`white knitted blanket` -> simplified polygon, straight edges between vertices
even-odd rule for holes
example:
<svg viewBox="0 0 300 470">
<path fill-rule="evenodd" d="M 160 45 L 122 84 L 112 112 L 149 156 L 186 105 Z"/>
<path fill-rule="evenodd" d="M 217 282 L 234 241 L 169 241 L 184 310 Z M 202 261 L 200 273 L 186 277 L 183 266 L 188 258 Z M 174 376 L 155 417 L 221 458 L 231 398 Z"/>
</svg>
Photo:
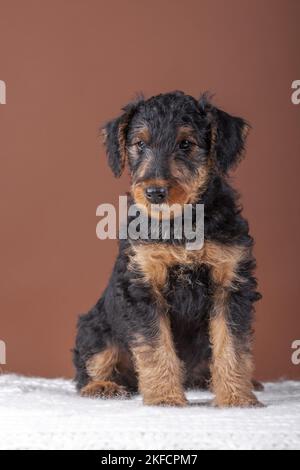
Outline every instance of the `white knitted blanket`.
<svg viewBox="0 0 300 470">
<path fill-rule="evenodd" d="M 284 382 L 266 385 L 266 391 L 257 395 L 268 407 L 264 409 L 233 409 L 221 410 L 213 408 L 210 403 L 212 397 L 209 392 L 189 392 L 190 407 L 182 409 L 143 406 L 140 397 L 118 400 L 95 400 L 77 397 L 72 381 L 57 379 L 53 380 L 38 378 L 30 378 L 13 375 L 0 375 L 0 449 L 73 449 L 116 450 L 157 449 L 161 450 L 210 449 L 300 449 L 300 382 Z"/>
</svg>

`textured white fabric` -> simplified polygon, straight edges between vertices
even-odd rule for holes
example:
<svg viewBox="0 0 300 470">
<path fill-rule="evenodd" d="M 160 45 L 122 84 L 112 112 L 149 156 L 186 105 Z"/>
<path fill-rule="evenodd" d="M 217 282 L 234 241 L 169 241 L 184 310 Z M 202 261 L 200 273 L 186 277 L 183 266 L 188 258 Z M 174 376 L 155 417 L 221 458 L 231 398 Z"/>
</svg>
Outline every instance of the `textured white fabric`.
<svg viewBox="0 0 300 470">
<path fill-rule="evenodd" d="M 77 397 L 72 381 L 57 379 L 28 378 L 14 375 L 1 375 L 0 380 L 0 449 L 107 449 L 111 450 L 142 449 L 178 450 L 187 449 L 300 449 L 300 382 L 284 382 L 266 385 L 266 391 L 258 394 L 261 401 L 268 405 L 266 409 L 233 409 L 221 410 L 213 408 L 210 403 L 212 397 L 209 392 L 188 392 L 190 406 L 184 409 L 148 407 L 142 405 L 140 397 L 122 400 L 95 400 Z"/>
</svg>

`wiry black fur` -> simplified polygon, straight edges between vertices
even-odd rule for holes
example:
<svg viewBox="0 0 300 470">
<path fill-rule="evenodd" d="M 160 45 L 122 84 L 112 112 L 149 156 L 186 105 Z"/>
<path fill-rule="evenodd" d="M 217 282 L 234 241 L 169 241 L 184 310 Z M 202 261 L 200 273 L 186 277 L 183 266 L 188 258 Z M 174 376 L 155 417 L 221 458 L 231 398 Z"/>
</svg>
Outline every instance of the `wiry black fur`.
<svg viewBox="0 0 300 470">
<path fill-rule="evenodd" d="M 166 157 L 172 150 L 177 125 L 188 124 L 195 129 L 201 150 L 197 162 L 184 161 L 193 173 L 193 165 L 204 165 L 210 153 L 214 152 L 215 164 L 210 174 L 208 186 L 197 202 L 205 204 L 205 239 L 228 245 L 239 245 L 251 248 L 253 244 L 246 221 L 242 216 L 237 194 L 228 183 L 227 173 L 239 160 L 244 148 L 244 131 L 246 124 L 244 120 L 230 116 L 226 113 L 215 108 L 205 98 L 198 101 L 180 92 L 174 92 L 145 100 L 141 99 L 125 108 L 122 116 L 106 124 L 108 161 L 115 175 L 119 176 L 123 170 L 118 142 L 118 131 L 120 123 L 126 123 L 126 141 L 128 145 L 134 128 L 141 122 L 147 122 L 152 131 L 157 162 L 154 174 L 164 178 L 170 178 Z M 87 384 L 89 380 L 86 370 L 86 361 L 96 353 L 101 351 L 111 344 L 116 344 L 130 356 L 130 343 L 137 333 L 151 340 L 156 334 L 157 307 L 150 286 L 136 282 L 137 273 L 128 270 L 130 246 L 133 240 L 120 241 L 120 250 L 107 288 L 94 308 L 79 319 L 74 359 L 77 386 L 79 390 Z M 211 351 L 208 333 L 208 325 L 212 304 L 212 297 L 215 287 L 207 267 L 175 266 L 170 272 L 163 294 L 168 304 L 174 341 L 178 355 L 184 363 L 186 372 L 186 386 L 204 386 L 210 377 L 209 366 Z M 238 267 L 245 281 L 230 291 L 230 305 L 228 322 L 237 341 L 242 343 L 252 334 L 253 304 L 260 297 L 256 290 L 257 284 L 254 276 L 255 260 L 252 256 Z M 113 378 L 133 391 L 137 388 L 136 376 L 133 369 L 125 374 Z M 138 170 L 140 161 L 128 161 L 133 180 Z M 173 240 L 161 241 L 157 243 L 181 243 Z M 178 158 L 184 160 L 184 155 L 178 154 Z M 216 129 L 214 142 L 212 129 Z"/>
</svg>

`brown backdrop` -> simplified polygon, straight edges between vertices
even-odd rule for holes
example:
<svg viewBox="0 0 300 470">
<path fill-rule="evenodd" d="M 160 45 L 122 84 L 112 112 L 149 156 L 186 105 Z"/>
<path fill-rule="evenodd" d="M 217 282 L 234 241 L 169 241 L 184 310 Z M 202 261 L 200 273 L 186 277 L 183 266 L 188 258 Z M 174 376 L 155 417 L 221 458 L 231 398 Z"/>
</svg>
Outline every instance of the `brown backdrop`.
<svg viewBox="0 0 300 470">
<path fill-rule="evenodd" d="M 0 0 L 0 79 L 7 83 L 7 104 L 0 106 L 1 191 L 0 338 L 7 343 L 7 365 L 3 370 L 46 376 L 72 376 L 70 349 L 73 344 L 77 314 L 90 308 L 105 286 L 116 254 L 116 242 L 96 240 L 96 206 L 102 202 L 117 202 L 117 195 L 127 190 L 127 176 L 115 181 L 106 165 L 105 156 L 97 136 L 98 127 L 105 120 L 116 115 L 121 107 L 137 92 L 144 91 L 147 96 L 177 88 L 197 96 L 201 91 L 210 90 L 216 94 L 215 102 L 230 112 L 245 116 L 253 124 L 248 146 L 248 156 L 235 175 L 235 184 L 242 191 L 244 206 L 257 242 L 258 275 L 264 298 L 258 308 L 256 351 L 257 375 L 265 379 L 276 379 L 284 376 L 300 378 L 300 367 L 291 365 L 291 342 L 300 338 L 299 303 L 299 194 L 300 148 L 299 131 L 300 107 L 291 104 L 291 82 L 300 78 L 299 30 L 300 0 L 129 0 Z"/>
</svg>

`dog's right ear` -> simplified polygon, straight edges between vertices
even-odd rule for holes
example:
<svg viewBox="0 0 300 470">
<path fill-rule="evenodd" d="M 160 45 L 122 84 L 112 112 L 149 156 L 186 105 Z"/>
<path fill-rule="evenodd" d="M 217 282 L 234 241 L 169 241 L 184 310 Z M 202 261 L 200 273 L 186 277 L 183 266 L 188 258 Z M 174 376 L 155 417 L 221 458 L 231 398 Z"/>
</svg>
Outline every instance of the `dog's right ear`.
<svg viewBox="0 0 300 470">
<path fill-rule="evenodd" d="M 142 100 L 141 98 L 125 106 L 122 110 L 123 114 L 115 119 L 108 122 L 102 127 L 101 131 L 104 145 L 105 145 L 109 165 L 116 177 L 120 177 L 125 167 L 127 156 L 126 142 L 128 129 L 130 122 L 138 106 Z"/>
</svg>

